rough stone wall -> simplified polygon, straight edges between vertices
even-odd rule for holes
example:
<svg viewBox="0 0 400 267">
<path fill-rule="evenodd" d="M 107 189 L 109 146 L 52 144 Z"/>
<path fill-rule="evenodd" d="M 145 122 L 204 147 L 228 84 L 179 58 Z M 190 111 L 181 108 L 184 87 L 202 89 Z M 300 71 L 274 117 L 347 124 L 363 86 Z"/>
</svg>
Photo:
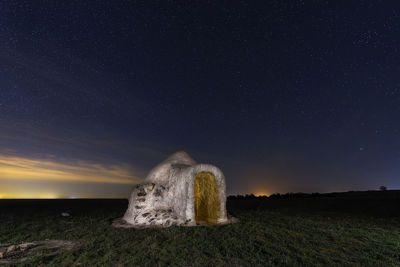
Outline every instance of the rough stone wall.
<svg viewBox="0 0 400 267">
<path fill-rule="evenodd" d="M 164 185 L 151 183 L 137 185 L 132 192 L 128 209 L 124 215 L 123 220 L 128 223 L 139 227 L 142 226 L 162 226 L 166 227 L 175 224 L 181 225 L 185 223 L 185 221 L 178 217 L 174 211 L 165 200 L 165 197 L 168 193 L 168 187 Z"/>
<path fill-rule="evenodd" d="M 192 218 L 187 218 L 185 213 L 187 202 L 187 180 L 188 180 L 185 176 L 185 171 L 188 166 L 174 166 L 171 170 L 171 175 L 169 179 L 169 186 L 172 197 L 171 196 L 170 203 L 171 207 L 175 210 L 177 215 L 185 220 L 187 219 L 191 222 Z"/>
</svg>

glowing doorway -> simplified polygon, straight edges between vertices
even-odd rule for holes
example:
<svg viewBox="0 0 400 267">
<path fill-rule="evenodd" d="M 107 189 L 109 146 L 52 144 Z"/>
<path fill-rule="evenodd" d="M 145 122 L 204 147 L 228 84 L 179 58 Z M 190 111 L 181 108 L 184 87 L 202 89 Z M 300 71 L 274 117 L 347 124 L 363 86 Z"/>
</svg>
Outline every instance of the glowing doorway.
<svg viewBox="0 0 400 267">
<path fill-rule="evenodd" d="M 213 174 L 209 172 L 201 172 L 196 175 L 195 182 L 195 219 L 197 223 L 202 224 L 216 224 L 219 216 L 219 204 L 218 189 L 217 184 L 215 178 Z"/>
</svg>

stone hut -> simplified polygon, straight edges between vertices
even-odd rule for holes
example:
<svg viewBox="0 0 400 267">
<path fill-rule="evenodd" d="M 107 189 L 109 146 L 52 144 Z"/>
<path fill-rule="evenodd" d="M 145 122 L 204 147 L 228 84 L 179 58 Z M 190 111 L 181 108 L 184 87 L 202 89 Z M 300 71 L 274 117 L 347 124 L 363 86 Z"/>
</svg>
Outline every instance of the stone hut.
<svg viewBox="0 0 400 267">
<path fill-rule="evenodd" d="M 189 154 L 184 151 L 177 151 L 162 162 L 153 168 L 145 179 L 144 182 L 135 186 L 130 196 L 128 208 L 123 218 L 113 225 L 123 227 L 139 227 L 137 228 L 152 226 L 167 227 L 173 225 L 183 225 L 188 226 L 203 225 L 224 224 L 234 220 L 232 218 L 228 220 L 226 208 L 226 188 L 224 176 L 220 169 L 215 166 L 208 164 L 198 164 Z"/>
</svg>

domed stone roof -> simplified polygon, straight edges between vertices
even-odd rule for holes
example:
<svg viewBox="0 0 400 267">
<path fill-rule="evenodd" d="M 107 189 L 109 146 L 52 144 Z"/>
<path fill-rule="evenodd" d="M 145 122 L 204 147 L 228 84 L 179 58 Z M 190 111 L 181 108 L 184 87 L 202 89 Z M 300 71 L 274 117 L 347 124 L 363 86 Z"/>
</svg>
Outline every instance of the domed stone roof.
<svg viewBox="0 0 400 267">
<path fill-rule="evenodd" d="M 144 181 L 147 182 L 160 183 L 164 183 L 168 182 L 170 171 L 174 166 L 185 167 L 192 166 L 198 163 L 186 152 L 181 150 L 175 152 L 168 157 L 162 162 L 156 166 L 151 170 L 147 176 Z"/>
</svg>

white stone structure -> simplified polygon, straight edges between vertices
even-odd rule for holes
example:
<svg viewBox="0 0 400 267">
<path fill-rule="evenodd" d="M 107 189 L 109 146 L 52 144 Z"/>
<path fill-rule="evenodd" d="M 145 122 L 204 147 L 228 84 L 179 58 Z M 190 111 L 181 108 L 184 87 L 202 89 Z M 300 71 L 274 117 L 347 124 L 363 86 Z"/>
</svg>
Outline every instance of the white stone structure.
<svg viewBox="0 0 400 267">
<path fill-rule="evenodd" d="M 224 224 L 234 220 L 232 218 L 228 220 L 226 209 L 226 188 L 224 175 L 219 168 L 209 164 L 198 164 L 184 151 L 177 151 L 151 170 L 144 182 L 135 186 L 130 196 L 128 208 L 123 218 L 113 223 L 116 227 L 143 227 L 154 226 L 165 227 L 173 225 L 183 225 L 188 226 L 218 224 Z"/>
</svg>

